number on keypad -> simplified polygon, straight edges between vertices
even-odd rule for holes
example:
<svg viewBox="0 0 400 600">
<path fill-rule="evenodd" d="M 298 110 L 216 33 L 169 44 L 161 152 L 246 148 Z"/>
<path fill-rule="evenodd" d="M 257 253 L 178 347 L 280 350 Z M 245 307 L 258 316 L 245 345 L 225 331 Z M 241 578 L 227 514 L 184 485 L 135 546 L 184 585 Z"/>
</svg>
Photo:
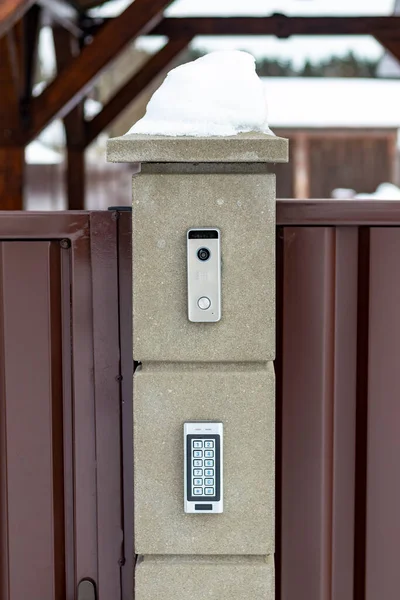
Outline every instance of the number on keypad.
<svg viewBox="0 0 400 600">
<path fill-rule="evenodd" d="M 223 423 L 207 421 L 193 422 L 184 423 L 184 469 L 185 483 L 184 498 L 185 502 L 184 507 L 186 513 L 223 513 L 223 483 L 222 479 L 223 469 Z"/>
<path fill-rule="evenodd" d="M 214 453 L 215 445 L 214 440 L 206 440 L 193 439 L 191 444 L 192 458 L 192 496 L 211 496 L 215 495 L 215 488 Z M 207 468 L 203 470 L 203 466 L 213 468 Z"/>
</svg>

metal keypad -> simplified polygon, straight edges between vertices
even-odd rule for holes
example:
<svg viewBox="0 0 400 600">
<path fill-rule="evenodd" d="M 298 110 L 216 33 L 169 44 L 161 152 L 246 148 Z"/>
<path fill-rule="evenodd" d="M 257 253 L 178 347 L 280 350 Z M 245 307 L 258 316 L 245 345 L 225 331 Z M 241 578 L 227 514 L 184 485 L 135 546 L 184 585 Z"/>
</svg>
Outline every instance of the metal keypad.
<svg viewBox="0 0 400 600">
<path fill-rule="evenodd" d="M 214 461 L 214 452 L 215 444 L 213 440 L 205 438 L 203 439 L 193 439 L 191 445 L 192 461 L 192 495 L 197 497 L 204 496 L 215 496 Z"/>
<path fill-rule="evenodd" d="M 205 421 L 192 421 L 184 423 L 184 512 L 191 514 L 203 514 L 210 513 L 219 514 L 223 512 L 223 423 L 204 420 Z"/>
</svg>

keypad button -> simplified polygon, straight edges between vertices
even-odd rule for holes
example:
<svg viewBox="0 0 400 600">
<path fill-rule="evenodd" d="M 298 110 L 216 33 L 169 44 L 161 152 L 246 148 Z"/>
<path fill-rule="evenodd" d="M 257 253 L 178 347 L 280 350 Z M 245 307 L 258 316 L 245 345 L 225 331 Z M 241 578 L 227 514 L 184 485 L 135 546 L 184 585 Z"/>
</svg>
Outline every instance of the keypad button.
<svg viewBox="0 0 400 600">
<path fill-rule="evenodd" d="M 204 463 L 206 467 L 214 467 L 214 460 L 205 460 Z M 201 466 L 199 465 L 194 465 L 197 466 Z M 195 460 L 194 462 L 196 462 Z M 202 462 L 201 460 L 200 462 Z"/>
<path fill-rule="evenodd" d="M 204 452 L 204 456 L 207 458 L 213 458 L 214 456 L 214 451 L 212 450 L 207 450 Z"/>
<path fill-rule="evenodd" d="M 205 479 L 205 485 L 208 486 L 213 486 L 214 484 L 214 479 L 212 478 L 208 478 L 210 479 Z M 196 479 L 195 481 L 197 481 Z"/>
<path fill-rule="evenodd" d="M 196 448 L 202 448 L 203 446 L 203 442 L 201 441 L 193 441 L 193 447 Z"/>
<path fill-rule="evenodd" d="M 213 477 L 214 475 L 214 469 L 205 469 L 204 474 L 206 475 L 204 476 Z"/>
<path fill-rule="evenodd" d="M 193 475 L 198 477 L 203 475 L 203 470 L 201 469 L 193 469 Z M 208 474 L 207 472 L 206 475 Z"/>
<path fill-rule="evenodd" d="M 197 450 L 193 451 L 193 456 L 196 458 L 201 458 L 203 456 L 203 452 L 200 450 Z"/>
<path fill-rule="evenodd" d="M 203 462 L 204 461 L 196 459 L 198 460 L 193 460 L 193 466 L 196 467 L 201 467 L 203 466 Z M 211 462 L 213 462 L 212 460 Z M 207 466 L 209 466 L 208 464 Z"/>
<path fill-rule="evenodd" d="M 208 495 L 214 495 L 214 488 L 212 488 L 208 487 L 210 488 L 205 488 L 205 494 Z"/>
<path fill-rule="evenodd" d="M 204 447 L 207 448 L 214 448 L 214 441 L 210 440 L 206 440 L 204 443 Z"/>
<path fill-rule="evenodd" d="M 200 478 L 201 479 L 195 478 L 193 481 L 193 485 L 196 486 L 202 486 L 203 482 L 204 481 Z M 209 483 L 209 485 L 211 485 L 214 483 Z M 212 481 L 214 480 L 210 480 L 208 481 Z"/>
<path fill-rule="evenodd" d="M 204 489 L 200 488 L 197 487 L 193 489 L 193 495 L 201 495 L 203 494 L 203 490 Z"/>
</svg>

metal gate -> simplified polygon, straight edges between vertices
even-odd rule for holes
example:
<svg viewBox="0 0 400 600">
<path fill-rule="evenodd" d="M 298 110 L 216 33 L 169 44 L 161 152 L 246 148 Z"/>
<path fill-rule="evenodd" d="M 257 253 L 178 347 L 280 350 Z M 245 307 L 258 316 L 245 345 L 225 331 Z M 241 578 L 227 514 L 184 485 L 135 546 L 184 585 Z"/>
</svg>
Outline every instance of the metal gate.
<svg viewBox="0 0 400 600">
<path fill-rule="evenodd" d="M 0 213 L 0 597 L 4 600 L 73 600 L 80 597 L 86 600 L 132 599 L 133 539 L 123 534 L 126 528 L 132 529 L 132 451 L 123 452 L 123 443 L 132 449 L 131 416 L 131 322 L 130 293 L 121 296 L 119 282 L 127 268 L 130 286 L 130 220 L 116 212 L 94 213 Z M 121 343 L 125 354 L 121 360 Z"/>
</svg>

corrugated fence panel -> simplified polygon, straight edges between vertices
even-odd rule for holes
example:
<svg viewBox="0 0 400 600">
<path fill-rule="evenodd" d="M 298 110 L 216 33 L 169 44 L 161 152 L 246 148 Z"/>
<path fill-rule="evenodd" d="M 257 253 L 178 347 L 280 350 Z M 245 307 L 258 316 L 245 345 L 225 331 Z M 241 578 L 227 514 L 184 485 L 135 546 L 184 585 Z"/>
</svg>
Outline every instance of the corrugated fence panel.
<svg viewBox="0 0 400 600">
<path fill-rule="evenodd" d="M 124 528 L 133 521 L 133 488 L 123 488 L 122 471 L 132 465 L 131 448 L 127 464 L 123 461 L 121 416 L 118 213 L 96 213 L 36 213 L 0 213 L 0 600 L 76 600 L 80 584 L 93 591 L 95 600 L 122 599 L 121 581 L 132 577 L 134 556 L 124 556 L 131 543 L 124 544 Z M 124 589 L 124 600 L 133 599 Z M 123 490 L 126 496 L 126 506 L 122 500 Z M 131 526 L 127 536 L 133 535 Z M 129 356 L 132 373 L 131 350 Z"/>
<path fill-rule="evenodd" d="M 285 227 L 284 232 L 283 257 L 283 349 L 282 366 L 281 431 L 277 433 L 282 445 L 281 598 L 285 600 L 328 600 L 332 597 L 351 600 L 353 591 L 352 568 L 354 499 L 355 391 L 357 273 L 357 228 L 345 230 L 332 227 Z"/>
<path fill-rule="evenodd" d="M 2 598 L 19 600 L 28 597 L 43 600 L 58 600 L 64 598 L 65 581 L 62 410 L 60 274 L 60 246 L 53 242 L 0 243 L 1 270 L 0 289 L 2 309 L 0 317 L 1 325 L 2 380 L 0 384 L 1 401 L 2 463 L 1 473 L 2 567 L 0 588 Z"/>
<path fill-rule="evenodd" d="M 334 292 L 332 272 L 334 268 L 334 230 L 329 228 L 309 229 L 286 228 L 284 234 L 283 347 L 282 430 L 282 598 L 292 598 L 294 593 L 310 600 L 324 600 L 328 598 L 330 551 L 330 512 L 331 482 L 324 476 L 332 461 L 332 426 L 331 422 L 332 414 L 329 385 L 324 382 L 327 375 L 331 380 L 333 363 L 332 346 L 325 338 L 326 330 L 332 331 Z M 313 297 L 308 293 L 313 289 Z"/>
<path fill-rule="evenodd" d="M 104 219 L 103 213 L 93 213 L 91 217 L 91 250 L 93 293 L 95 300 L 93 304 L 94 366 L 95 388 L 96 455 L 97 467 L 97 533 L 99 554 L 98 590 L 102 598 L 117 598 L 120 593 L 121 579 L 120 567 L 124 562 L 123 543 L 123 520 L 121 510 L 122 503 L 121 454 L 120 351 L 118 301 L 117 223 L 117 213 L 113 213 L 114 218 Z"/>
<path fill-rule="evenodd" d="M 333 400 L 333 438 L 332 499 L 332 536 L 331 599 L 352 600 L 353 594 L 354 514 L 355 492 L 355 437 L 356 403 L 357 353 L 357 318 L 358 300 L 357 291 L 358 249 L 358 230 L 354 227 L 344 228 L 335 228 L 335 247 L 336 253 L 335 266 L 334 357 Z"/>
<path fill-rule="evenodd" d="M 315 202 L 278 202 L 278 305 L 278 355 L 277 359 L 279 427 L 277 433 L 278 481 L 281 504 L 278 508 L 278 600 L 398 600 L 400 585 L 398 554 L 400 539 L 400 202 Z"/>
<path fill-rule="evenodd" d="M 399 564 L 400 540 L 400 325 L 400 228 L 376 228 L 371 230 L 370 239 L 370 294 L 369 327 L 367 460 L 367 517 L 366 540 L 366 600 L 397 600 L 400 595 L 400 571 Z"/>
</svg>

